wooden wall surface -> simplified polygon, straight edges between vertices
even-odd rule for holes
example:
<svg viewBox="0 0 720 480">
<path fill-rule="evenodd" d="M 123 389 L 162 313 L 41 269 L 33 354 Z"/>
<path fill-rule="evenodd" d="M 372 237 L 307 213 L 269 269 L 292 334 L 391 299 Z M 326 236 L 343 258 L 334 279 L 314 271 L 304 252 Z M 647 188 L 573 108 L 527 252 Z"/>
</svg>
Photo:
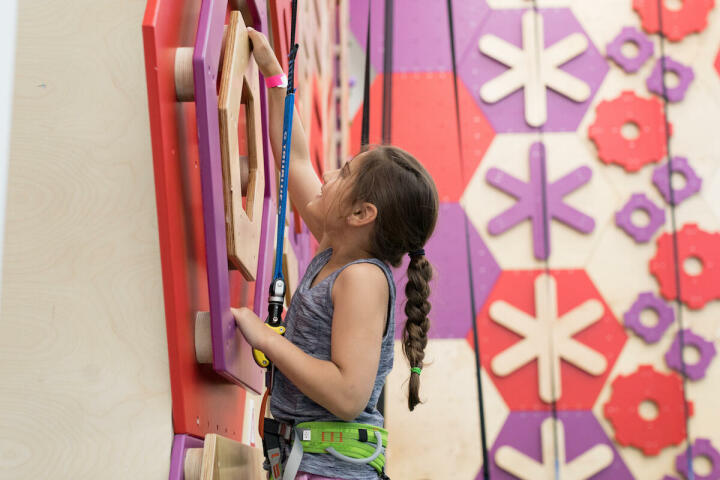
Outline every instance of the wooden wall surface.
<svg viewBox="0 0 720 480">
<path fill-rule="evenodd" d="M 3 273 L 0 336 L 0 473 L 3 479 L 78 478 L 167 478 L 172 437 L 171 406 L 161 275 L 141 31 L 145 0 L 60 2 L 37 0 L 19 3 Z"/>
</svg>

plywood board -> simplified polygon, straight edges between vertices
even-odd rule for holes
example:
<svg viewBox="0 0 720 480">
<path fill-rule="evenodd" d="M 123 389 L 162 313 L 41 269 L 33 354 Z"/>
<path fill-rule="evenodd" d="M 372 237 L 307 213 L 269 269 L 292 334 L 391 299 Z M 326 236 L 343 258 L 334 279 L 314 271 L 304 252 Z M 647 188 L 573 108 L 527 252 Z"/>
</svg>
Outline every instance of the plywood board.
<svg viewBox="0 0 720 480">
<path fill-rule="evenodd" d="M 202 468 L 199 480 L 228 480 L 240 478 L 250 480 L 265 480 L 267 474 L 262 468 L 263 456 L 262 449 L 258 447 L 252 447 L 215 434 L 208 434 L 205 438 L 203 449 Z"/>
<path fill-rule="evenodd" d="M 45 0 L 18 3 L 12 123 L 7 196 L 0 320 L 0 451 L 0 476 L 6 479 L 79 478 L 167 478 L 173 431 L 161 270 L 141 38 L 138 24 L 146 2 L 80 1 L 64 4 Z"/>
<path fill-rule="evenodd" d="M 481 458 L 477 385 L 474 367 L 474 353 L 465 339 L 431 340 L 426 349 L 425 362 L 421 378 L 420 398 L 423 403 L 410 412 L 407 405 L 407 381 L 409 377 L 409 367 L 403 355 L 401 342 L 395 341 L 395 364 L 387 380 L 385 392 L 385 405 L 386 427 L 389 431 L 387 472 L 390 477 L 444 480 L 450 475 L 466 478 L 475 478 L 480 470 Z M 488 447 L 492 444 L 508 414 L 508 410 L 491 381 L 483 372 L 482 378 L 488 443 Z"/>
</svg>

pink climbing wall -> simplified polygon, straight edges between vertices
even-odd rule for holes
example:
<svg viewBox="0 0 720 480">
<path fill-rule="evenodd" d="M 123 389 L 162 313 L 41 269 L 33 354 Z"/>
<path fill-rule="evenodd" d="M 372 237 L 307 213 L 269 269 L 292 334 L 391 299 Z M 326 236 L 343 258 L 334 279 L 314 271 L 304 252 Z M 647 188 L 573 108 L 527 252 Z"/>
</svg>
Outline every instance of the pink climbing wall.
<svg viewBox="0 0 720 480">
<path fill-rule="evenodd" d="M 381 143 L 384 75 L 392 75 L 392 143 L 413 152 L 436 179 L 442 203 L 436 232 L 426 248 L 437 274 L 433 285 L 430 339 L 420 393 L 426 403 L 409 414 L 405 397 L 408 369 L 398 344 L 396 367 L 388 379 L 386 417 L 391 436 L 389 474 L 403 478 L 483 478 L 476 358 L 480 363 L 490 478 L 554 479 L 556 464 L 562 479 L 690 478 L 689 464 L 696 478 L 720 478 L 720 427 L 712 406 L 720 388 L 720 367 L 715 355 L 720 328 L 720 148 L 720 15 L 712 0 L 667 2 L 660 13 L 655 0 L 611 0 L 600 2 L 549 0 L 482 0 L 452 2 L 462 137 L 458 143 L 446 2 L 395 0 L 392 72 L 383 71 L 385 1 L 350 0 L 351 41 L 365 53 L 368 1 L 372 1 L 370 143 Z M 362 110 L 352 111 L 351 151 L 358 151 Z M 353 95 L 361 96 L 363 58 L 355 59 Z M 474 345 L 472 321 L 478 326 L 478 351 Z M 404 265 L 396 274 L 401 287 L 404 280 Z"/>
</svg>

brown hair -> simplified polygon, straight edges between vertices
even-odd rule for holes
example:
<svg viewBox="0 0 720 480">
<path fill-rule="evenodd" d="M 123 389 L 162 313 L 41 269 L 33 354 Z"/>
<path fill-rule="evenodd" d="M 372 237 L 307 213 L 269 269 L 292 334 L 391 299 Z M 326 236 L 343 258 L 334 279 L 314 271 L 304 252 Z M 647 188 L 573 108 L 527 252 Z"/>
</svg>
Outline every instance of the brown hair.
<svg viewBox="0 0 720 480">
<path fill-rule="evenodd" d="M 349 205 L 365 202 L 375 205 L 377 212 L 370 248 L 372 255 L 398 268 L 405 254 L 423 248 L 435 228 L 438 212 L 438 195 L 433 179 L 422 165 L 409 153 L 394 146 L 377 146 L 366 152 L 362 163 L 355 173 L 355 182 L 348 196 Z M 407 318 L 402 336 L 404 353 L 411 367 L 422 367 L 430 322 L 427 315 L 432 307 L 428 299 L 430 293 L 429 282 L 432 277 L 432 266 L 424 256 L 413 255 L 408 265 L 407 276 L 405 313 Z M 419 402 L 419 374 L 411 372 L 409 384 L 408 407 L 412 411 Z"/>
</svg>

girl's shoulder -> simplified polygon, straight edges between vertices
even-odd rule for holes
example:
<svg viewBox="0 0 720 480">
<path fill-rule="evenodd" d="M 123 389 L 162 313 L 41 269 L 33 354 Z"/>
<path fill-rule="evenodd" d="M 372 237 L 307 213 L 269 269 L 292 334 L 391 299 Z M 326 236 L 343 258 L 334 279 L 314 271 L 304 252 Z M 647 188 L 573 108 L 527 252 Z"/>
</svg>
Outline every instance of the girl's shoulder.
<svg viewBox="0 0 720 480">
<path fill-rule="evenodd" d="M 377 258 L 366 258 L 356 260 L 347 264 L 336 271 L 333 275 L 336 277 L 332 286 L 332 296 L 349 294 L 356 295 L 370 294 L 372 292 L 381 293 L 385 296 L 394 296 L 395 287 L 392 272 L 386 264 Z"/>
</svg>

